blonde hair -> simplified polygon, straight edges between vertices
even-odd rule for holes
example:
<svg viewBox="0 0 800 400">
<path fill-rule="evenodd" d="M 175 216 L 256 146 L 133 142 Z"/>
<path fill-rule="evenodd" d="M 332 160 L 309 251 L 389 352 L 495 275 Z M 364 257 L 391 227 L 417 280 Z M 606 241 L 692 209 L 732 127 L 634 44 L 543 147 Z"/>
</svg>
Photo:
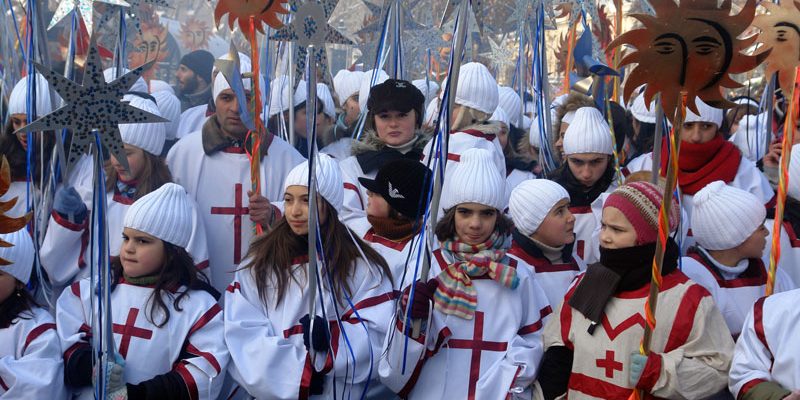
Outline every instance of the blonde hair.
<svg viewBox="0 0 800 400">
<path fill-rule="evenodd" d="M 491 115 L 470 107 L 456 104 L 451 112 L 452 114 L 456 116 L 450 127 L 451 131 L 457 131 L 473 125 L 483 123 L 489 119 Z"/>
</svg>

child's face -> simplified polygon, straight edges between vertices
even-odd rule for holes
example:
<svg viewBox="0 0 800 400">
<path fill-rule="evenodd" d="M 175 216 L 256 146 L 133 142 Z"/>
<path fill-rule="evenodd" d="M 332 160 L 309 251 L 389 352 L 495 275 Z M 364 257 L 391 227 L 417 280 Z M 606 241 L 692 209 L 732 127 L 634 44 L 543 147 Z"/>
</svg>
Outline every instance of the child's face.
<svg viewBox="0 0 800 400">
<path fill-rule="evenodd" d="M 299 236 L 303 236 L 308 234 L 308 218 L 309 200 L 308 187 L 299 185 L 293 185 L 287 187 L 284 197 L 284 215 L 293 233 Z M 322 205 L 323 199 L 319 196 L 317 202 L 319 224 L 322 225 L 327 221 L 327 213 L 325 207 Z"/>
<path fill-rule="evenodd" d="M 495 230 L 498 214 L 497 209 L 492 207 L 476 203 L 464 203 L 456 205 L 455 218 L 455 228 L 458 239 L 467 244 L 476 245 L 485 242 Z"/>
<path fill-rule="evenodd" d="M 130 277 L 138 277 L 150 275 L 155 273 L 163 267 L 165 256 L 165 250 L 163 241 L 155 237 L 140 231 L 126 227 L 123 231 L 123 240 L 119 255 L 123 270 L 125 274 Z"/>
<path fill-rule="evenodd" d="M 368 191 L 367 193 L 368 197 L 368 201 L 366 213 L 370 216 L 382 218 L 388 218 L 390 213 L 391 208 L 384 198 L 379 194 Z"/>
<path fill-rule="evenodd" d="M 559 247 L 574 242 L 575 238 L 574 229 L 575 217 L 569 210 L 569 199 L 563 199 L 556 203 L 535 232 L 533 233 L 532 238 L 550 247 Z"/>
<path fill-rule="evenodd" d="M 15 277 L 7 273 L 0 271 L 0 304 L 3 304 L 6 300 L 12 296 L 15 291 L 17 287 L 17 281 Z"/>
<path fill-rule="evenodd" d="M 415 131 L 416 116 L 416 112 L 412 110 L 405 112 L 390 110 L 392 111 L 384 111 L 379 113 L 374 116 L 374 120 L 377 136 L 388 145 L 393 146 L 400 146 L 409 142 L 413 139 Z"/>
<path fill-rule="evenodd" d="M 130 170 L 126 171 L 123 165 L 119 163 L 117 159 L 112 155 L 110 159 L 112 165 L 116 171 L 120 179 L 126 181 L 132 181 L 140 178 L 145 168 L 146 158 L 143 150 L 135 146 L 127 144 L 124 144 L 124 149 Z"/>
<path fill-rule="evenodd" d="M 595 185 L 603 176 L 607 170 L 610 159 L 608 155 L 600 153 L 583 153 L 579 154 L 571 154 L 566 156 L 567 158 L 568 167 L 577 180 L 585 187 L 589 188 Z"/>
<path fill-rule="evenodd" d="M 345 114 L 345 118 L 344 123 L 348 126 L 352 125 L 358 119 L 360 112 L 359 99 L 358 94 L 354 94 L 347 99 L 343 107 Z"/>
<path fill-rule="evenodd" d="M 601 228 L 599 237 L 600 241 L 600 246 L 607 249 L 621 249 L 635 246 L 637 241 L 637 235 L 635 229 L 625 215 L 620 211 L 613 207 L 607 207 L 603 209 Z"/>
<path fill-rule="evenodd" d="M 766 239 L 769 233 L 766 227 L 762 224 L 741 244 L 738 247 L 740 251 L 742 259 L 761 258 L 766 244 Z"/>
</svg>

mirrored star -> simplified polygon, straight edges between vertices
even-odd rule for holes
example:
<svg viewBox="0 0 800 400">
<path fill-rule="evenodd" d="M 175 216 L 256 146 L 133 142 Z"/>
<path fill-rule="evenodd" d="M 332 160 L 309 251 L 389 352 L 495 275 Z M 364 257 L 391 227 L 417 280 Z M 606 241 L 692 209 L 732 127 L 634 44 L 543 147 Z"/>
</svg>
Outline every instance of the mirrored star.
<svg viewBox="0 0 800 400">
<path fill-rule="evenodd" d="M 490 47 L 490 52 L 480 54 L 490 62 L 496 72 L 500 72 L 503 68 L 515 66 L 515 62 L 517 57 L 513 52 L 502 45 L 501 42 L 497 42 L 490 37 L 488 39 Z"/>
<path fill-rule="evenodd" d="M 100 2 L 123 7 L 129 7 L 129 3 L 123 0 L 61 0 L 58 7 L 55 12 L 48 26 L 48 30 L 52 28 L 59 22 L 74 11 L 79 13 L 79 15 L 83 20 L 89 35 L 92 35 L 93 31 L 93 7 L 95 2 Z"/>
</svg>

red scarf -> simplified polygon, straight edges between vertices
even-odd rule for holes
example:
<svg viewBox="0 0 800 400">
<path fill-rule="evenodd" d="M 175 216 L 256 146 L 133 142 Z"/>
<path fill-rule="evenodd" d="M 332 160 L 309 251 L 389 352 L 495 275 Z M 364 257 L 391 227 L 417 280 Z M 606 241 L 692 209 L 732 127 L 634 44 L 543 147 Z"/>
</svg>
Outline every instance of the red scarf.
<svg viewBox="0 0 800 400">
<path fill-rule="evenodd" d="M 711 182 L 719 180 L 730 183 L 736 176 L 742 155 L 736 146 L 718 134 L 715 138 L 708 142 L 700 144 L 681 142 L 678 164 L 679 168 L 678 181 L 683 194 L 693 195 Z M 668 159 L 666 151 L 662 151 L 661 166 L 661 175 L 666 176 Z M 666 138 L 662 142 L 662 149 L 667 149 Z"/>
</svg>

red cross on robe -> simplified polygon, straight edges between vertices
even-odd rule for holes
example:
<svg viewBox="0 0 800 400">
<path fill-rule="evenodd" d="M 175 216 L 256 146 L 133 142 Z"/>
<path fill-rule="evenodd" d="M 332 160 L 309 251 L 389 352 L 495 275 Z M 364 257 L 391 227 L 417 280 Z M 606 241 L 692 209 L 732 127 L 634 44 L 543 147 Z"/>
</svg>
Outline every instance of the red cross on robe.
<svg viewBox="0 0 800 400">
<path fill-rule="evenodd" d="M 605 358 L 599 359 L 596 360 L 596 366 L 599 368 L 605 369 L 605 376 L 608 378 L 613 378 L 615 371 L 623 371 L 623 364 L 615 360 L 615 352 L 607 349 Z"/>
<path fill-rule="evenodd" d="M 235 202 L 234 207 L 211 207 L 210 214 L 229 215 L 234 215 L 234 242 L 233 246 L 234 256 L 233 264 L 239 264 L 241 260 L 242 222 L 242 216 L 249 214 L 249 207 L 243 207 L 242 192 L 242 183 L 235 183 Z M 213 227 L 208 228 L 213 230 Z"/>
<path fill-rule="evenodd" d="M 122 336 L 122 337 L 119 343 L 118 352 L 124 358 L 126 358 L 131 339 L 133 337 L 149 340 L 152 338 L 153 331 L 134 326 L 139 312 L 139 308 L 130 308 L 126 321 L 124 325 L 116 324 L 117 323 L 112 324 L 112 328 L 113 332 Z"/>
<path fill-rule="evenodd" d="M 490 351 L 501 352 L 506 351 L 508 345 L 507 342 L 492 342 L 483 340 L 484 320 L 484 313 L 480 311 L 476 311 L 474 317 L 474 330 L 472 339 L 449 339 L 446 346 L 451 349 L 466 349 L 471 350 L 470 372 L 468 394 L 468 400 L 475 400 L 477 382 L 480 376 L 480 370 L 481 356 L 483 351 Z"/>
</svg>

